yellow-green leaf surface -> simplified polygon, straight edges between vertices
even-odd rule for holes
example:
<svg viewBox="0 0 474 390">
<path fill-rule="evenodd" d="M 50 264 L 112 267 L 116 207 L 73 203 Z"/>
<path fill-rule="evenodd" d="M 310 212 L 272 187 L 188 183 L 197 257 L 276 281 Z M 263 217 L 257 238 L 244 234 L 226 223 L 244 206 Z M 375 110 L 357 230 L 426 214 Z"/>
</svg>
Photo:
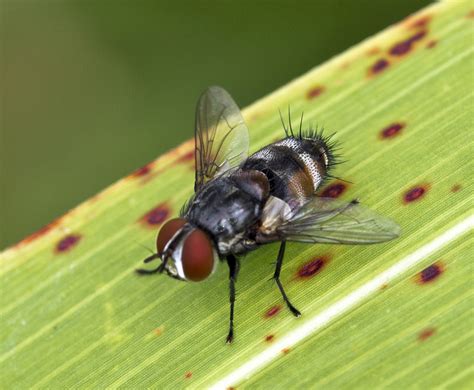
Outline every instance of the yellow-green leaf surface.
<svg viewBox="0 0 474 390">
<path fill-rule="evenodd" d="M 285 308 L 275 285 L 270 280 L 278 247 L 271 244 L 245 256 L 237 285 L 236 338 L 232 345 L 225 345 L 228 315 L 228 272 L 224 264 L 208 282 L 182 283 L 163 276 L 138 277 L 133 271 L 149 253 L 142 246 L 153 247 L 157 230 L 164 219 L 175 215 L 193 190 L 193 141 L 187 142 L 94 197 L 35 234 L 1 254 L 1 342 L 0 359 L 2 388 L 142 388 L 208 388 L 304 388 L 437 387 L 466 388 L 474 386 L 473 353 L 472 247 L 469 232 L 473 223 L 470 214 L 471 199 L 473 99 L 473 3 L 468 1 L 446 1 L 437 4 L 370 39 L 298 79 L 242 111 L 250 129 L 252 152 L 284 135 L 277 109 L 291 108 L 296 126 L 304 110 L 304 125 L 321 124 L 341 143 L 344 162 L 334 173 L 349 182 L 330 183 L 326 193 L 348 199 L 359 198 L 363 204 L 397 221 L 404 231 L 398 240 L 371 246 L 289 245 L 281 277 L 288 294 L 304 316 L 295 319 Z"/>
</svg>

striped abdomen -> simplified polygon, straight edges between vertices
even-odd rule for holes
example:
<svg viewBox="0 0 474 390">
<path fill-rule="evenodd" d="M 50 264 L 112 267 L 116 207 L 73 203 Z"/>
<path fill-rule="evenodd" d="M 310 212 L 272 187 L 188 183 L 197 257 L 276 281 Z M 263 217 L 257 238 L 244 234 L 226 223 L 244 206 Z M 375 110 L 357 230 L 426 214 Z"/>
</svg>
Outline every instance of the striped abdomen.
<svg viewBox="0 0 474 390">
<path fill-rule="evenodd" d="M 300 206 L 313 196 L 325 178 L 334 160 L 330 145 L 319 134 L 310 134 L 297 137 L 291 136 L 267 146 L 258 151 L 249 157 L 242 166 L 242 170 L 258 170 L 265 174 L 270 184 L 270 194 L 283 200 L 292 208 Z"/>
</svg>

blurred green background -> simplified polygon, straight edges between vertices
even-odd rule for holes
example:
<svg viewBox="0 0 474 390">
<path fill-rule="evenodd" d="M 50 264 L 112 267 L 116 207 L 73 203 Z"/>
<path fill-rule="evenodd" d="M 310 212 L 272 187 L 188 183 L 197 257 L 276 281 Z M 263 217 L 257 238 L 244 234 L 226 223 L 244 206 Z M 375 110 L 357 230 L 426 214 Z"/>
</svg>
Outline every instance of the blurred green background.
<svg viewBox="0 0 474 390">
<path fill-rule="evenodd" d="M 0 166 L 1 172 L 0 249 L 13 244 L 128 173 L 192 136 L 195 104 L 197 97 L 206 86 L 216 84 L 224 86 L 242 107 L 247 105 L 342 51 L 430 3 L 426 0 L 413 0 L 215 1 L 56 1 L 38 0 L 4 1 L 0 2 L 1 32 L 0 83 L 1 103 Z"/>
</svg>

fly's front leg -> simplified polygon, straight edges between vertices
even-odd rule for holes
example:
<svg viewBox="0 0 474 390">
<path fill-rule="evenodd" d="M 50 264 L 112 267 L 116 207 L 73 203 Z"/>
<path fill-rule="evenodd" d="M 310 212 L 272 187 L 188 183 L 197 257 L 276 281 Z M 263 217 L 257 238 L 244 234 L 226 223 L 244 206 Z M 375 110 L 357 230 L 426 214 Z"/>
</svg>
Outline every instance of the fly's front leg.
<svg viewBox="0 0 474 390">
<path fill-rule="evenodd" d="M 239 259 L 232 255 L 226 257 L 229 269 L 229 287 L 230 309 L 230 317 L 229 332 L 226 341 L 227 343 L 231 343 L 233 339 L 233 320 L 234 314 L 235 292 L 235 284 L 240 267 Z"/>
<path fill-rule="evenodd" d="M 287 306 L 292 313 L 297 317 L 301 316 L 300 311 L 295 308 L 291 303 L 288 298 L 281 283 L 280 279 L 280 274 L 283 261 L 286 244 L 286 241 L 282 241 L 280 247 L 276 263 L 276 266 L 273 278 L 276 282 L 284 300 Z"/>
</svg>

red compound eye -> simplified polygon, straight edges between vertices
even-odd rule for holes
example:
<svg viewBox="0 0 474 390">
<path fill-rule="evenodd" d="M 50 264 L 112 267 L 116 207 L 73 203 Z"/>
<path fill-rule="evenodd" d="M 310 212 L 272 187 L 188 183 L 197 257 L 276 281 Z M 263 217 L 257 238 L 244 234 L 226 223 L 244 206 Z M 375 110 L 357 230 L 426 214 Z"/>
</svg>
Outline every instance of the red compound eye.
<svg viewBox="0 0 474 390">
<path fill-rule="evenodd" d="M 214 254 L 212 244 L 208 236 L 201 229 L 195 229 L 185 238 L 182 255 L 182 261 L 183 269 L 186 279 L 193 281 L 200 281 L 206 279 L 211 274 L 214 267 Z"/>
<path fill-rule="evenodd" d="M 159 254 L 161 254 L 169 240 L 173 237 L 176 232 L 183 227 L 186 222 L 183 218 L 176 218 L 168 221 L 163 225 L 157 237 L 156 246 L 157 244 L 157 250 Z"/>
</svg>

